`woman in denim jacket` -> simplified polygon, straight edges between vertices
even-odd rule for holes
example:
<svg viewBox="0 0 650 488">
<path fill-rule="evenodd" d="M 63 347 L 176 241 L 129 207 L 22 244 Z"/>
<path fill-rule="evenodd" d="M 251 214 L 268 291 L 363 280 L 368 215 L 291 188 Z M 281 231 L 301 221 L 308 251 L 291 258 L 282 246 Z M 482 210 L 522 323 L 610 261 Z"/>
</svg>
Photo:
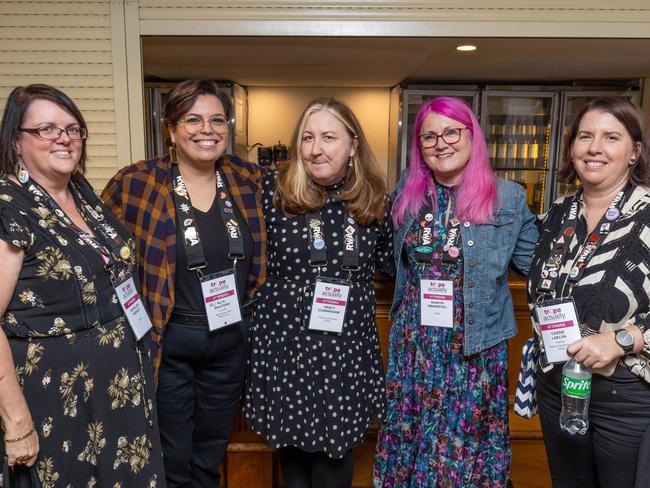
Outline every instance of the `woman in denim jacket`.
<svg viewBox="0 0 650 488">
<path fill-rule="evenodd" d="M 505 487 L 508 483 L 511 454 L 508 428 L 507 339 L 515 335 L 517 330 L 508 283 L 508 269 L 511 264 L 524 275 L 529 268 L 538 235 L 534 217 L 528 209 L 524 190 L 514 183 L 496 178 L 489 165 L 485 141 L 476 117 L 465 103 L 455 98 L 441 97 L 426 103 L 418 113 L 411 149 L 411 167 L 398 183 L 393 214 L 397 282 L 391 313 L 394 322 L 391 331 L 387 376 L 387 415 L 379 436 L 374 471 L 374 486 L 463 487 Z"/>
</svg>

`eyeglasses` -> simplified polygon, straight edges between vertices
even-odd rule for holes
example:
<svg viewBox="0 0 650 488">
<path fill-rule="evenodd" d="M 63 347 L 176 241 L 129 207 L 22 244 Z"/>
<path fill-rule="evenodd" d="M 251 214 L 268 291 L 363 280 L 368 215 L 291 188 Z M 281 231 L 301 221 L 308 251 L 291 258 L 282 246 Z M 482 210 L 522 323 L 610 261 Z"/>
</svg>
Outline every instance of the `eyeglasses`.
<svg viewBox="0 0 650 488">
<path fill-rule="evenodd" d="M 451 128 L 447 129 L 438 135 L 434 132 L 428 132 L 420 135 L 419 138 L 422 148 L 431 148 L 435 146 L 440 138 L 447 144 L 452 144 L 456 143 L 461 139 L 462 130 L 468 129 L 465 127 L 461 128 Z"/>
<path fill-rule="evenodd" d="M 87 131 L 85 128 L 79 127 L 60 128 L 55 126 L 45 126 L 47 127 L 33 128 L 20 128 L 19 131 L 30 133 L 36 135 L 41 138 L 47 140 L 58 140 L 65 131 L 70 140 L 74 140 L 77 141 L 86 139 L 87 135 Z"/>
<path fill-rule="evenodd" d="M 228 119 L 222 115 L 214 115 L 207 119 L 202 119 L 201 117 L 194 115 L 187 115 L 178 122 L 184 126 L 186 131 L 190 134 L 193 135 L 201 132 L 205 126 L 205 122 L 209 122 L 210 127 L 215 131 L 222 129 L 228 125 Z"/>
</svg>

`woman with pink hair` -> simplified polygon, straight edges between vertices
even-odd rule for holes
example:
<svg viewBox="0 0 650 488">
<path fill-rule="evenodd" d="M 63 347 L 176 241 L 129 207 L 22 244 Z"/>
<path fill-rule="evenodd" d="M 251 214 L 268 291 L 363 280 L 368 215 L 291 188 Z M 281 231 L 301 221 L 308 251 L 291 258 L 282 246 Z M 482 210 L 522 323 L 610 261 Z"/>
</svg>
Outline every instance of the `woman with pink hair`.
<svg viewBox="0 0 650 488">
<path fill-rule="evenodd" d="M 465 103 L 455 98 L 441 97 L 428 102 L 419 111 L 411 145 L 409 170 L 400 179 L 392 212 L 397 279 L 391 314 L 392 320 L 387 375 L 387 414 L 379 436 L 374 469 L 374 487 L 504 487 L 508 485 L 511 454 L 508 428 L 507 339 L 515 335 L 517 330 L 508 283 L 508 269 L 511 265 L 523 274 L 527 273 L 538 236 L 534 217 L 528 209 L 524 190 L 514 183 L 496 178 L 489 165 L 484 137 L 476 117 Z"/>
</svg>

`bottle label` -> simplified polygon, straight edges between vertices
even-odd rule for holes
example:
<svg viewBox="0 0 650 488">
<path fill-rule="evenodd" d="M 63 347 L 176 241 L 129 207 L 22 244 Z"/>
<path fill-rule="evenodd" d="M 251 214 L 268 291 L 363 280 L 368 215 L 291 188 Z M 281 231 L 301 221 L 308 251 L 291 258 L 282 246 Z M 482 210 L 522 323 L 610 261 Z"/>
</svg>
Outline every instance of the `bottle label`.
<svg viewBox="0 0 650 488">
<path fill-rule="evenodd" d="M 592 379 L 590 378 L 581 379 L 573 378 L 563 375 L 562 378 L 562 393 L 569 396 L 573 397 L 582 398 L 586 398 L 590 396 L 591 392 L 591 385 Z"/>
</svg>

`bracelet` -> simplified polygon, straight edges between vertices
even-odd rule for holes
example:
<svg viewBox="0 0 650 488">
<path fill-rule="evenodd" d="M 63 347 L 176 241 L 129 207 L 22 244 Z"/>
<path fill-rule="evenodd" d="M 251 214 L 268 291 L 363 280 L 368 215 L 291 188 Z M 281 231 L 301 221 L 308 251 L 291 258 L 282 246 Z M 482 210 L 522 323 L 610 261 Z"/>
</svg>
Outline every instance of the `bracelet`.
<svg viewBox="0 0 650 488">
<path fill-rule="evenodd" d="M 33 421 L 32 423 L 32 428 L 25 434 L 24 435 L 17 438 L 10 439 L 4 438 L 4 442 L 7 443 L 13 443 L 18 442 L 25 439 L 31 435 L 35 430 L 35 425 Z"/>
</svg>

